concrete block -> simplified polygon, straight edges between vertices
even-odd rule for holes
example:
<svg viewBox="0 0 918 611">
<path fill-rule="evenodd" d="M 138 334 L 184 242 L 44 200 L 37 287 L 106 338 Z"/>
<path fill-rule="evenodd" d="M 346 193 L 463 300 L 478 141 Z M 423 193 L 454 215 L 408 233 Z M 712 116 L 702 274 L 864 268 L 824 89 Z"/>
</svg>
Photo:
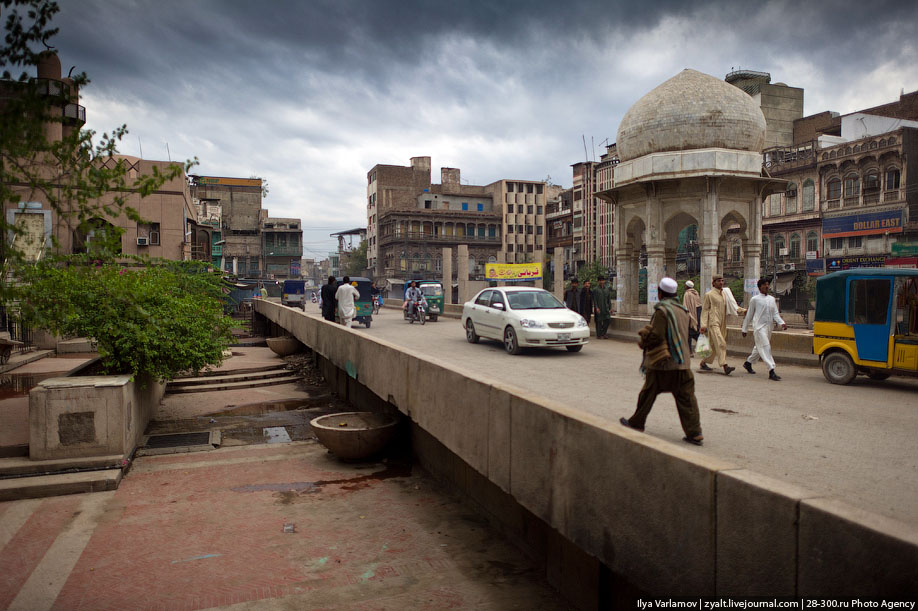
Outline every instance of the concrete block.
<svg viewBox="0 0 918 611">
<path fill-rule="evenodd" d="M 657 155 L 651 155 L 652 171 L 657 174 L 674 173 L 680 171 L 681 161 L 680 156 L 676 154 L 659 154 Z"/>
<path fill-rule="evenodd" d="M 612 428 L 570 419 L 565 424 L 558 469 L 564 483 L 563 496 L 554 501 L 563 507 L 563 520 L 558 527 L 574 543 L 602 560 L 613 571 L 627 576 L 632 583 L 642 590 L 685 596 L 713 595 L 715 591 L 715 479 L 717 471 L 735 466 L 622 427 Z"/>
<path fill-rule="evenodd" d="M 360 344 L 359 369 L 361 383 L 382 399 L 387 401 L 398 407 L 401 412 L 407 414 L 409 390 L 409 385 L 405 382 L 408 378 L 408 355 L 403 351 L 392 346 L 385 342 L 367 337 Z"/>
<path fill-rule="evenodd" d="M 554 495 L 563 480 L 557 462 L 558 455 L 566 429 L 566 417 L 547 409 L 531 397 L 513 396 L 510 401 L 511 417 L 511 457 L 510 490 L 513 497 L 523 506 L 545 522 L 553 524 L 561 517 Z"/>
<path fill-rule="evenodd" d="M 487 475 L 492 482 L 505 492 L 510 492 L 511 455 L 510 451 L 511 445 L 511 392 L 498 386 L 491 386 L 488 402 L 488 458 Z"/>
<path fill-rule="evenodd" d="M 717 472 L 717 538 L 717 594 L 725 596 L 767 596 L 792 597 L 796 595 L 797 551 L 797 521 L 799 500 L 814 496 L 804 489 L 743 469 Z"/>
<path fill-rule="evenodd" d="M 409 414 L 413 420 L 478 472 L 486 475 L 488 469 L 489 385 L 466 376 L 432 360 L 410 356 L 408 366 Z"/>
<path fill-rule="evenodd" d="M 0 480 L 0 502 L 24 499 L 113 490 L 117 488 L 122 478 L 122 472 L 120 468 L 97 471 L 41 476 L 37 476 Z"/>
<path fill-rule="evenodd" d="M 808 598 L 880 598 L 889 599 L 902 596 L 914 598 L 918 592 L 918 530 L 914 526 L 849 506 L 840 501 L 831 499 L 812 499 L 800 501 L 799 540 L 798 596 Z"/>
</svg>

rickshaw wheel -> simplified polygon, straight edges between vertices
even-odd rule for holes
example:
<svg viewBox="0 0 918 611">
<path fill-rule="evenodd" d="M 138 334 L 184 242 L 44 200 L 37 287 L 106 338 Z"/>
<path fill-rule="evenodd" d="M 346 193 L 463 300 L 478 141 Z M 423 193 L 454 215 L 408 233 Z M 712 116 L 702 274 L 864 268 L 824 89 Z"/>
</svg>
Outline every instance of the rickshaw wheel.
<svg viewBox="0 0 918 611">
<path fill-rule="evenodd" d="M 823 359 L 822 368 L 825 378 L 831 383 L 844 385 L 849 383 L 855 378 L 857 371 L 855 366 L 851 358 L 846 352 L 836 351 L 829 354 Z"/>
<path fill-rule="evenodd" d="M 431 322 L 437 322 L 438 318 L 438 315 L 431 315 L 430 318 Z"/>
</svg>

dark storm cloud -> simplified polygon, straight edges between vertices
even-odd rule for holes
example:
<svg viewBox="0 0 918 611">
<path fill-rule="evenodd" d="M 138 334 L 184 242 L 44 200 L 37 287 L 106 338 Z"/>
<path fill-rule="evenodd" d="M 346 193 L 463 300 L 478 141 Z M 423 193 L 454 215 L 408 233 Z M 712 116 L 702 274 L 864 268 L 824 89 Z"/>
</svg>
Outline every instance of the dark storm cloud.
<svg viewBox="0 0 918 611">
<path fill-rule="evenodd" d="M 316 0 L 291 1 L 167 0 L 64 0 L 56 24 L 62 31 L 55 40 L 65 72 L 71 64 L 88 73 L 93 83 L 84 91 L 90 127 L 101 131 L 126 122 L 133 132 L 121 150 L 154 158 L 201 158 L 200 174 L 268 176 L 272 189 L 266 205 L 277 216 L 303 216 L 305 225 L 351 227 L 365 223 L 365 173 L 376 163 L 407 164 L 410 156 L 431 155 L 435 166 L 461 167 L 463 178 L 480 185 L 502 178 L 541 179 L 550 174 L 557 183 L 570 185 L 570 164 L 602 153 L 601 143 L 614 141 L 620 117 L 639 97 L 688 66 L 722 78 L 733 67 L 770 71 L 774 80 L 806 88 L 806 112 L 849 111 L 893 100 L 900 88 L 918 89 L 918 56 L 913 30 L 918 20 L 918 3 L 885 1 L 646 2 L 493 0 L 472 2 Z M 323 228 L 306 241 L 328 241 Z"/>
</svg>

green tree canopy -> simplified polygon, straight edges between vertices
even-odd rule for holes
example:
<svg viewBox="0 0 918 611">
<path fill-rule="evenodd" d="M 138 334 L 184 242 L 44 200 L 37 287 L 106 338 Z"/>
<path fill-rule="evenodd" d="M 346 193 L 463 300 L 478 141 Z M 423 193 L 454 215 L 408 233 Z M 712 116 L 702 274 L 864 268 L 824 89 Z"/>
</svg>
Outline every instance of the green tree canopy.
<svg viewBox="0 0 918 611">
<path fill-rule="evenodd" d="M 20 300 L 23 318 L 34 326 L 65 336 L 94 337 L 106 373 L 148 373 L 161 380 L 168 380 L 185 371 L 198 371 L 206 366 L 220 363 L 232 337 L 231 330 L 235 322 L 223 314 L 222 274 L 209 271 L 205 263 L 190 261 L 182 262 L 131 258 L 131 265 L 111 260 L 101 260 L 92 255 L 75 255 L 61 258 L 50 257 L 21 270 L 23 283 L 14 292 Z"/>
</svg>

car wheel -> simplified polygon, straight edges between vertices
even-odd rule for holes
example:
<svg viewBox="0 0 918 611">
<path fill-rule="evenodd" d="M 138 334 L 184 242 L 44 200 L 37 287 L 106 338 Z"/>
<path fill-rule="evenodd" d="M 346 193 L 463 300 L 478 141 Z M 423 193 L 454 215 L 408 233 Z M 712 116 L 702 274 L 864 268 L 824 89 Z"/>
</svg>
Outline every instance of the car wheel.
<svg viewBox="0 0 918 611">
<path fill-rule="evenodd" d="M 370 328 L 371 324 L 371 322 L 372 321 L 368 320 L 364 322 L 366 323 L 365 324 L 366 328 Z"/>
<path fill-rule="evenodd" d="M 870 371 L 867 375 L 869 379 L 880 381 L 885 380 L 889 378 L 891 374 L 886 372 L 874 371 Z"/>
<path fill-rule="evenodd" d="M 505 329 L 503 342 L 506 352 L 509 354 L 516 355 L 520 353 L 521 349 L 514 330 L 510 325 Z"/>
<path fill-rule="evenodd" d="M 466 337 L 468 342 L 475 344 L 479 342 L 479 337 L 476 332 L 472 320 L 468 319 L 466 323 Z"/>
<path fill-rule="evenodd" d="M 582 350 L 583 346 L 582 343 L 581 345 L 572 345 L 566 346 L 566 349 L 570 352 L 578 352 Z"/>
<path fill-rule="evenodd" d="M 829 354 L 823 359 L 822 366 L 823 372 L 825 377 L 830 383 L 844 385 L 849 383 L 855 378 L 857 371 L 855 366 L 851 358 L 846 352 L 836 351 Z"/>
</svg>

